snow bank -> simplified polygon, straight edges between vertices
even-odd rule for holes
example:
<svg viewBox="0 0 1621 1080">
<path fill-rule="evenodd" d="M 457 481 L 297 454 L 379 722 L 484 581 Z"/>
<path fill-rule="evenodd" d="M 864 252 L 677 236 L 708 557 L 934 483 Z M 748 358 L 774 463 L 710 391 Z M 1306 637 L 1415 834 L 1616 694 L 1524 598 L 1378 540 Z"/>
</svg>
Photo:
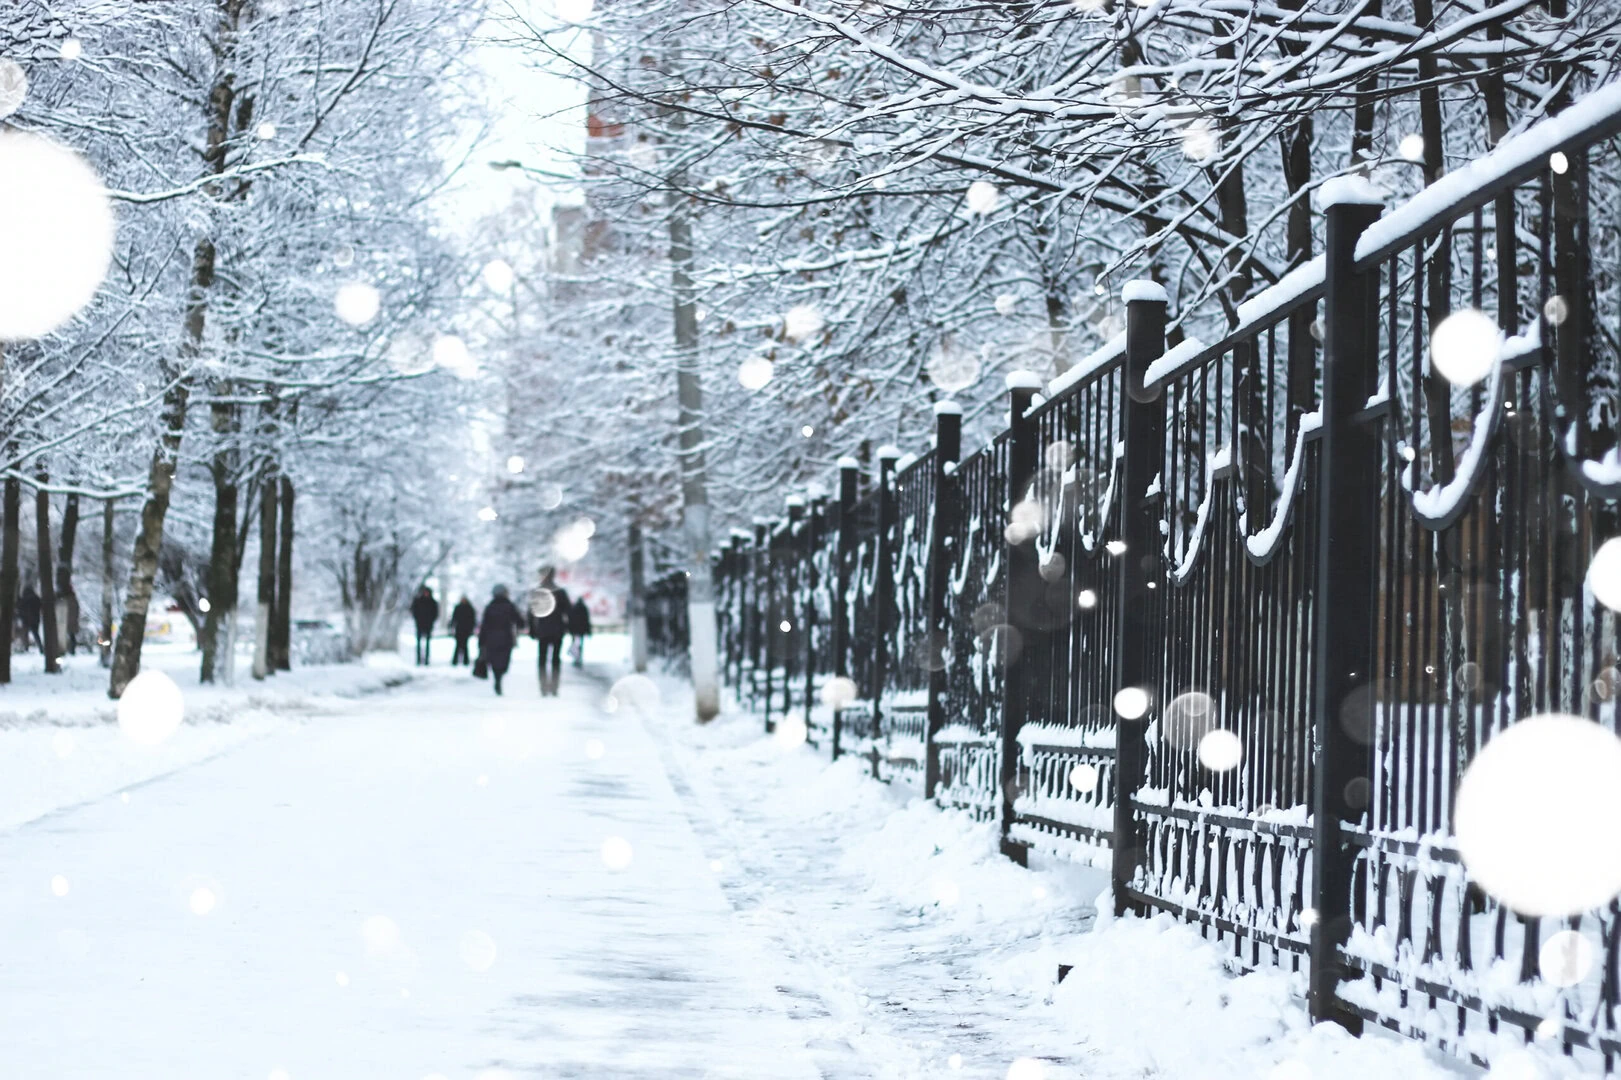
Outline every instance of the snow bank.
<svg viewBox="0 0 1621 1080">
<path fill-rule="evenodd" d="M 855 933 L 898 967 L 912 962 L 922 940 L 949 943 L 953 975 L 937 981 L 896 977 L 909 993 L 890 992 L 884 1003 L 890 1017 L 973 1016 L 975 1028 L 998 1036 L 975 1043 L 976 1057 L 960 1062 L 964 1075 L 1001 1078 L 1017 1055 L 1051 1062 L 1044 1076 L 1095 1080 L 1368 1080 L 1373 1077 L 1450 1080 L 1471 1072 L 1411 1041 L 1373 1030 L 1358 1040 L 1335 1025 L 1312 1025 L 1305 1005 L 1303 976 L 1271 967 L 1235 976 L 1228 967 L 1231 952 L 1168 916 L 1114 919 L 1107 895 L 1099 899 L 1097 925 L 1088 930 L 1102 874 L 1033 858 L 1028 870 L 1000 856 L 996 824 L 919 799 L 908 787 L 874 782 L 867 759 L 850 756 L 829 764 L 824 751 L 762 735 L 760 718 L 734 709 L 702 729 L 689 720 L 690 689 L 666 679 L 661 725 L 698 790 L 733 790 L 720 832 L 758 837 L 765 865 L 745 868 L 764 895 L 792 896 L 794 948 L 818 956 L 831 983 L 848 980 L 839 964 L 850 946 L 840 934 Z M 1513 1054 L 1504 1075 L 1552 1080 L 1575 1076 L 1553 1047 L 1539 1045 Z M 881 1075 L 946 1075 L 943 1046 L 918 1058 L 871 1062 Z M 834 874 L 810 870 L 793 845 L 819 836 L 838 846 Z M 874 907 L 892 914 L 883 920 L 855 914 Z M 1056 980 L 1059 964 L 1071 967 L 1062 984 Z"/>
<path fill-rule="evenodd" d="M 318 666 L 281 673 L 260 684 L 241 671 L 237 687 L 199 686 L 195 651 L 147 649 L 146 667 L 164 670 L 181 686 L 186 702 L 185 721 L 172 737 L 153 747 L 133 743 L 116 725 L 116 703 L 106 696 L 106 673 L 92 656 L 66 657 L 62 675 L 49 677 L 39 670 L 37 654 L 13 656 L 14 683 L 0 688 L 0 828 L 10 828 L 69 806 L 124 790 L 323 712 L 320 699 L 375 693 L 411 679 L 411 671 L 398 656 L 385 655 L 368 664 Z"/>
<path fill-rule="evenodd" d="M 1149 919 L 1102 920 L 1095 932 L 1072 939 L 1068 962 L 1075 966 L 1053 995 L 1053 1006 L 1081 1028 L 1107 1034 L 1106 1054 L 1123 1075 L 1231 1080 L 1367 1080 L 1373 1076 L 1436 1080 L 1474 1074 L 1454 1060 L 1442 1061 L 1420 1044 L 1372 1028 L 1359 1040 L 1333 1024 L 1312 1025 L 1304 1005 L 1304 977 L 1270 967 L 1232 977 L 1223 970 L 1229 951 L 1201 938 L 1194 929 L 1162 913 Z M 1565 1080 L 1582 1074 L 1551 1042 L 1501 1055 L 1491 1075 L 1532 1080 Z"/>
</svg>

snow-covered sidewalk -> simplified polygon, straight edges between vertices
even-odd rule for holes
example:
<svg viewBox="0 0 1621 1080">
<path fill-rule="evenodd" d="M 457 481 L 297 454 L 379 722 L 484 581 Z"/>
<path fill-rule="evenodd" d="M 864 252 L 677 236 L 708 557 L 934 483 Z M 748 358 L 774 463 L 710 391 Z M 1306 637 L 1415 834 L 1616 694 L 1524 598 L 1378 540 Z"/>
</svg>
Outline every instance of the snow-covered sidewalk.
<svg viewBox="0 0 1621 1080">
<path fill-rule="evenodd" d="M 703 729 L 690 723 L 690 691 L 668 678 L 659 682 L 667 700 L 657 723 L 674 774 L 685 779 L 696 827 L 722 862 L 721 878 L 742 919 L 765 930 L 777 945 L 779 992 L 790 1000 L 823 1075 L 830 1077 L 970 1077 L 982 1080 L 1348 1080 L 1450 1080 L 1479 1073 L 1376 1031 L 1358 1041 L 1334 1025 L 1311 1026 L 1302 1002 L 1303 982 L 1274 970 L 1233 977 L 1223 968 L 1221 951 L 1169 917 L 1097 921 L 1094 905 L 1108 875 L 1038 859 L 1023 869 L 999 855 L 994 826 L 928 804 L 904 786 L 877 783 L 861 758 L 829 763 L 825 753 L 791 742 L 804 732 L 780 725 L 787 738 L 765 737 L 758 718 L 732 711 Z M 1563 1075 L 1552 1055 L 1526 1056 L 1493 1075 L 1509 1080 L 1540 1080 Z M 1073 968 L 1059 985 L 1059 964 Z"/>
<path fill-rule="evenodd" d="M 527 642 L 502 699 L 464 673 L 438 667 L 383 695 L 292 698 L 250 737 L 156 772 L 145 784 L 70 797 L 62 808 L 0 832 L 0 1075 L 24 1078 L 513 1080 L 520 1077 L 691 1078 L 1112 1078 L 1328 1080 L 1455 1076 L 1413 1045 L 1310 1028 L 1283 975 L 1226 976 L 1214 949 L 1169 922 L 1128 920 L 1090 931 L 1095 878 L 1063 868 L 1023 870 L 995 855 L 991 830 L 862 776 L 863 765 L 763 737 L 754 718 L 731 712 L 704 729 L 690 723 L 688 692 L 668 678 L 620 688 L 617 708 L 605 708 L 619 643 L 601 638 L 587 673 L 567 672 L 561 699 L 539 699 Z M 1054 984 L 1059 962 L 1077 965 L 1061 987 Z M 69 768 L 78 751 L 38 766 Z M 50 740 L 49 724 L 17 728 Z"/>
</svg>

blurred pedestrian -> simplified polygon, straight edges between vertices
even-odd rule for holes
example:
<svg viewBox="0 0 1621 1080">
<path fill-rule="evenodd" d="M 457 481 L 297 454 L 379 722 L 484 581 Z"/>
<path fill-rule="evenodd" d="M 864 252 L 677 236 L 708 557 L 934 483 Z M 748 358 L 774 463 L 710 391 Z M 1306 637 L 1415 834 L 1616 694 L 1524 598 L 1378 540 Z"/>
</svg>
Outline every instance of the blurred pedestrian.
<svg viewBox="0 0 1621 1080">
<path fill-rule="evenodd" d="M 453 653 L 452 666 L 470 664 L 468 642 L 475 631 L 478 617 L 476 610 L 467 596 L 463 593 L 451 614 L 450 623 L 455 639 L 455 649 Z"/>
<path fill-rule="evenodd" d="M 505 585 L 496 585 L 492 591 L 492 598 L 484 610 L 479 629 L 480 661 L 484 663 L 492 675 L 496 694 L 502 694 L 502 680 L 510 665 L 510 658 L 523 622 L 522 616 L 511 600 Z"/>
<path fill-rule="evenodd" d="M 555 569 L 549 565 L 540 567 L 540 579 L 529 595 L 529 633 L 538 643 L 539 657 L 538 661 L 541 692 L 543 696 L 556 696 L 559 690 L 562 644 L 567 631 L 571 604 L 568 594 L 555 582 Z"/>
<path fill-rule="evenodd" d="M 432 631 L 439 615 L 440 607 L 429 588 L 425 585 L 419 589 L 409 608 L 416 627 L 416 665 L 427 666 L 429 662 L 429 649 Z"/>
<path fill-rule="evenodd" d="M 68 654 L 76 654 L 81 625 L 80 626 L 81 612 L 79 602 L 75 592 L 70 584 L 59 591 L 57 596 L 58 624 L 62 629 L 64 639 L 63 644 Z"/>
<path fill-rule="evenodd" d="M 576 599 L 569 612 L 568 631 L 573 639 L 571 647 L 573 664 L 577 669 L 583 667 L 583 653 L 585 640 L 592 632 L 590 610 L 583 596 Z"/>
<path fill-rule="evenodd" d="M 40 651 L 44 652 L 44 645 L 40 632 L 42 609 L 42 600 L 31 585 L 26 585 L 17 602 L 17 612 L 24 629 L 24 647 L 26 651 L 30 639 L 38 644 Z"/>
</svg>

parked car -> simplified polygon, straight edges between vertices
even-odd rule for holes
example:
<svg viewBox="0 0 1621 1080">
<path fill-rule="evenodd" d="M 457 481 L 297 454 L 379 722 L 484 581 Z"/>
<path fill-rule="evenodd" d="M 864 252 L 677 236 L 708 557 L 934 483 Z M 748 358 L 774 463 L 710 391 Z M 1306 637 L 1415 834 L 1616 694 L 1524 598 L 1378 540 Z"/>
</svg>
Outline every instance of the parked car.
<svg viewBox="0 0 1621 1080">
<path fill-rule="evenodd" d="M 294 662 L 304 665 L 342 663 L 350 660 L 347 637 L 340 626 L 328 619 L 318 618 L 293 619 L 291 630 L 291 649 Z"/>
<path fill-rule="evenodd" d="M 150 644 L 175 645 L 194 649 L 197 644 L 197 634 L 191 622 L 179 604 L 168 597 L 154 597 L 149 609 L 145 633 L 145 642 Z"/>
</svg>

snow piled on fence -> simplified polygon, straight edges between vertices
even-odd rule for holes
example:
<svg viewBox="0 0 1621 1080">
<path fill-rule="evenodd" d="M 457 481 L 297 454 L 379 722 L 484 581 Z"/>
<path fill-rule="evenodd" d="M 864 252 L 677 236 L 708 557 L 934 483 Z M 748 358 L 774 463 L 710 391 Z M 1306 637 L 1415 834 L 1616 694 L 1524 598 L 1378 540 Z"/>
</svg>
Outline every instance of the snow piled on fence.
<svg viewBox="0 0 1621 1080">
<path fill-rule="evenodd" d="M 680 768 L 701 792 L 730 789 L 727 832 L 753 837 L 761 856 L 787 837 L 820 837 L 839 850 L 835 874 L 799 869 L 749 867 L 778 896 L 793 896 L 795 934 L 814 938 L 826 980 L 845 983 L 850 934 L 893 958 L 895 967 L 921 962 L 922 950 L 876 920 L 865 922 L 856 912 L 861 903 L 892 911 L 896 924 L 950 943 L 957 966 L 974 973 L 947 986 L 923 980 L 912 999 L 891 992 L 883 1006 L 896 1024 L 917 1023 L 943 1006 L 1010 1041 L 996 1046 L 984 1031 L 973 1033 L 975 1052 L 948 1064 L 949 1040 L 918 1036 L 910 1059 L 870 1060 L 874 1075 L 1005 1078 L 1017 1057 L 1035 1058 L 1043 1080 L 1153 1078 L 1168 1080 L 1367 1080 L 1372 1077 L 1443 1080 L 1482 1073 L 1375 1028 L 1359 1040 L 1333 1024 L 1312 1025 L 1306 1008 L 1304 976 L 1270 968 L 1234 975 L 1230 951 L 1168 916 L 1113 918 L 1103 873 L 1034 857 L 1028 870 L 999 855 L 996 826 L 924 801 L 911 786 L 876 782 L 864 757 L 828 762 L 825 751 L 764 735 L 761 720 L 733 708 L 702 729 L 690 721 L 690 688 L 662 679 L 665 704 L 656 720 L 675 749 Z M 1552 1047 L 1537 1046 L 1504 1059 L 1488 1077 L 1518 1080 L 1564 1080 L 1577 1075 Z M 1072 968 L 1060 984 L 1059 964 Z"/>
<path fill-rule="evenodd" d="M 399 657 L 384 653 L 368 664 L 317 666 L 280 673 L 260 684 L 240 670 L 237 687 L 198 686 L 196 652 L 147 648 L 144 667 L 164 670 L 181 686 L 186 702 L 185 720 L 173 736 L 155 746 L 139 745 L 125 736 L 116 723 L 116 703 L 106 696 L 107 674 L 92 656 L 65 657 L 63 674 L 49 677 L 37 668 L 38 654 L 13 655 L 13 683 L 0 688 L 0 828 L 14 827 L 60 809 L 124 790 L 323 712 L 322 697 L 350 697 L 377 692 L 410 679 L 410 672 Z"/>
</svg>

